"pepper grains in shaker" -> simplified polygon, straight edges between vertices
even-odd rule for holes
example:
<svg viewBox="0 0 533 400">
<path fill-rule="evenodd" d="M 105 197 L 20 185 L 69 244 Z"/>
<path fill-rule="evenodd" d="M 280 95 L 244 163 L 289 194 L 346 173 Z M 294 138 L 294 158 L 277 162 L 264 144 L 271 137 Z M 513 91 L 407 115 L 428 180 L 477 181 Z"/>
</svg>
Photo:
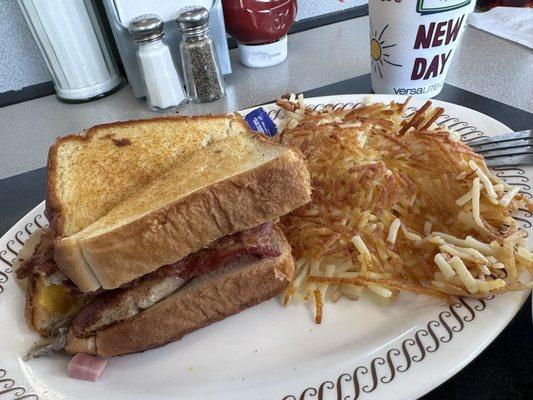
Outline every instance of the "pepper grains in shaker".
<svg viewBox="0 0 533 400">
<path fill-rule="evenodd" d="M 138 44 L 137 54 L 147 94 L 146 96 L 148 105 L 151 110 L 160 112 L 172 110 L 185 101 L 185 95 L 181 81 L 168 46 L 163 42 L 164 32 L 163 28 L 164 24 L 162 19 L 153 13 L 136 17 L 132 19 L 129 25 L 129 30 Z"/>
<path fill-rule="evenodd" d="M 213 40 L 209 32 L 208 20 L 209 16 L 207 9 L 199 6 L 192 6 L 182 9 L 177 19 L 178 26 L 182 36 L 182 40 L 180 44 L 180 50 L 184 75 L 185 76 L 187 93 L 190 100 L 194 102 L 206 102 L 213 101 L 225 95 L 225 89 L 223 77 L 220 68 Z"/>
</svg>

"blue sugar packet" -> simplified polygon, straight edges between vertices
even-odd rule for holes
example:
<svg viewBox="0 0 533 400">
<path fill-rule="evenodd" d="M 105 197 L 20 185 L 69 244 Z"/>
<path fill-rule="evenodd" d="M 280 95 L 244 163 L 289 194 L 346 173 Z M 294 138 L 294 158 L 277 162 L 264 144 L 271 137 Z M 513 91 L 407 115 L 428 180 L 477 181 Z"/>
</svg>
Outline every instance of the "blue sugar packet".
<svg viewBox="0 0 533 400">
<path fill-rule="evenodd" d="M 275 124 L 269 116 L 267 112 L 261 107 L 259 107 L 247 114 L 244 118 L 252 130 L 257 132 L 261 132 L 265 134 L 270 137 L 274 136 L 277 132 L 277 128 Z"/>
</svg>

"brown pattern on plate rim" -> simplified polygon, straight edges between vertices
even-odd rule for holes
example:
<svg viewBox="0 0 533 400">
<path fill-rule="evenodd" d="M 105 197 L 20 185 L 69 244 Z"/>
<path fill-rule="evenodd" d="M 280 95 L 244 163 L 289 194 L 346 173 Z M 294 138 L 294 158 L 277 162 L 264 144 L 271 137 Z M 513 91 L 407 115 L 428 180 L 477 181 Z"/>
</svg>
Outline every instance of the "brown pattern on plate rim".
<svg viewBox="0 0 533 400">
<path fill-rule="evenodd" d="M 281 400 L 323 400 L 328 393 L 336 394 L 336 400 L 357 400 L 365 393 L 371 393 L 381 385 L 387 384 L 393 381 L 398 373 L 406 372 L 416 363 L 423 361 L 428 355 L 437 351 L 442 345 L 451 341 L 455 336 L 454 334 L 462 331 L 468 322 L 473 321 L 478 313 L 486 309 L 486 302 L 494 298 L 493 296 L 486 299 L 459 299 L 459 303 L 452 305 L 440 312 L 436 318 L 428 322 L 425 327 L 416 331 L 414 335 L 404 340 L 395 347 L 390 348 L 379 356 L 375 357 L 363 365 L 356 366 L 351 373 L 345 372 L 338 376 L 335 382 L 328 380 L 324 381 L 318 387 L 309 387 L 305 389 L 298 395 L 290 394 L 285 396 Z M 458 313 L 459 309 L 466 313 Z"/>
<path fill-rule="evenodd" d="M 4 394 L 7 394 L 10 400 L 39 400 L 39 396 L 34 393 L 27 393 L 27 389 L 21 386 L 17 386 L 15 381 L 13 379 L 7 378 L 7 371 L 4 369 L 0 369 L 0 400 Z"/>
<path fill-rule="evenodd" d="M 0 267 L 4 264 L 7 268 L 0 269 L 0 294 L 4 293 L 4 287 L 3 285 L 7 283 L 9 279 L 9 275 L 12 271 L 13 264 L 20 251 L 28 237 L 36 230 L 46 227 L 47 223 L 39 222 L 42 218 L 46 219 L 41 213 L 37 213 L 34 217 L 32 222 L 26 223 L 24 229 L 16 232 L 12 238 L 7 241 L 5 248 L 0 249 Z"/>
</svg>

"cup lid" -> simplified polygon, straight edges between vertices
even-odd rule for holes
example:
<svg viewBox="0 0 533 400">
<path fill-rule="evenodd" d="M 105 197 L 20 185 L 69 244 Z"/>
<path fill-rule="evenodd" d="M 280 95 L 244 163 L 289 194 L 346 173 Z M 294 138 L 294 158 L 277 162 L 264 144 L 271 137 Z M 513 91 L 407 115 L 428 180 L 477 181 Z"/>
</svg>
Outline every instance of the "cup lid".
<svg viewBox="0 0 533 400">
<path fill-rule="evenodd" d="M 131 20 L 129 24 L 128 29 L 138 43 L 142 43 L 157 40 L 164 36 L 164 22 L 161 17 L 155 14 L 146 14 L 135 17 Z"/>
</svg>

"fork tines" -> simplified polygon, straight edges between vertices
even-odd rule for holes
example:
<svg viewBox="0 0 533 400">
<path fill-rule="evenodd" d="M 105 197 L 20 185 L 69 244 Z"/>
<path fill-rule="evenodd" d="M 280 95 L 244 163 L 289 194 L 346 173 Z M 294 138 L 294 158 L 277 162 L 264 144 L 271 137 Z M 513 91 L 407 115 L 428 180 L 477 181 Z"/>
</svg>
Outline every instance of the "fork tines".
<svg viewBox="0 0 533 400">
<path fill-rule="evenodd" d="M 483 155 L 488 165 L 491 166 L 515 164 L 529 164 L 533 163 L 533 130 L 526 130 L 528 131 L 516 132 L 487 138 L 475 139 L 468 144 L 475 152 Z"/>
</svg>

